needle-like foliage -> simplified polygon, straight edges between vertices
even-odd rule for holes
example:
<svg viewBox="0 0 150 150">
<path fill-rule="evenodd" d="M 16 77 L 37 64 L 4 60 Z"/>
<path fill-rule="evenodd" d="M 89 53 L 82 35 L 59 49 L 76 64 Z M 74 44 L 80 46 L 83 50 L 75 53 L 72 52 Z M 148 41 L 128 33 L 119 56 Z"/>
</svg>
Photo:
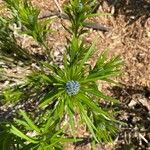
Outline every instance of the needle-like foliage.
<svg viewBox="0 0 150 150">
<path fill-rule="evenodd" d="M 102 100 L 115 103 L 117 100 L 105 94 L 98 88 L 97 81 L 101 80 L 112 83 L 116 82 L 111 78 L 120 75 L 120 73 L 122 62 L 119 56 L 114 56 L 110 59 L 106 51 L 102 52 L 94 65 L 87 63 L 95 51 L 96 47 L 96 42 L 94 41 L 91 45 L 83 42 L 83 37 L 85 32 L 87 32 L 83 26 L 86 21 L 89 17 L 97 16 L 97 14 L 93 14 L 93 10 L 97 1 L 89 0 L 70 0 L 65 9 L 65 11 L 69 18 L 70 22 L 70 26 L 64 28 L 70 33 L 70 37 L 67 38 L 67 43 L 63 58 L 63 68 L 47 61 L 42 61 L 39 63 L 38 70 L 34 70 L 32 74 L 28 75 L 23 85 L 24 86 L 19 85 L 21 93 L 17 98 L 17 100 L 25 100 L 30 101 L 31 96 L 36 102 L 35 110 L 40 111 L 39 116 L 35 117 L 33 112 L 35 123 L 29 118 L 25 111 L 20 111 L 20 113 L 23 117 L 23 119 L 14 119 L 12 123 L 8 123 L 6 131 L 4 134 L 9 133 L 8 140 L 13 135 L 12 143 L 14 143 L 16 149 L 37 149 L 41 150 L 42 148 L 46 150 L 56 149 L 64 149 L 61 146 L 63 142 L 69 142 L 78 141 L 75 132 L 75 126 L 76 122 L 84 124 L 90 135 L 89 137 L 93 143 L 98 142 L 110 142 L 117 132 L 118 121 L 113 117 L 113 111 L 102 107 L 100 102 Z M 19 0 L 14 3 L 10 0 L 4 0 L 12 7 L 17 11 L 17 17 L 24 25 L 31 34 L 40 43 L 43 41 L 43 28 L 41 28 L 41 35 L 37 34 L 33 34 L 34 28 L 38 24 L 32 20 L 36 20 L 39 12 L 31 6 L 29 10 L 29 3 L 19 5 Z M 71 132 L 72 139 L 66 137 L 65 135 L 66 130 Z M 9 99 L 7 91 L 4 91 L 4 97 Z M 79 118 L 75 118 L 76 114 L 78 114 Z M 34 16 L 30 16 L 32 11 Z M 1 144 L 4 144 L 3 139 Z M 26 96 L 24 98 L 23 92 Z"/>
<path fill-rule="evenodd" d="M 4 0 L 6 3 L 8 7 L 11 11 L 15 22 L 25 31 L 23 32 L 33 37 L 37 42 L 41 43 L 45 42 L 47 34 L 48 33 L 50 32 L 49 25 L 49 24 L 51 20 L 46 20 L 41 22 L 40 23 L 38 19 L 40 12 L 40 10 L 34 6 L 32 4 L 29 0 L 24 1 L 20 0 L 14 0 L 16 1 L 10 0 Z"/>
<path fill-rule="evenodd" d="M 55 121 L 53 121 L 51 117 L 47 118 L 46 118 L 43 116 L 38 123 L 38 125 L 36 125 L 34 121 L 26 114 L 26 112 L 21 110 L 19 113 L 22 116 L 21 119 L 15 119 L 14 123 L 9 122 L 5 123 L 5 125 L 4 127 L 2 123 L 1 126 L 1 137 L 3 134 L 3 139 L 0 140 L 0 146 L 2 149 L 3 150 L 10 149 L 11 147 L 15 147 L 19 150 L 30 150 L 28 149 L 37 150 L 52 150 L 54 149 L 61 150 L 63 142 L 64 143 L 69 142 L 73 142 L 75 141 L 73 138 L 65 137 L 63 133 L 63 130 L 65 129 L 57 129 L 57 125 Z M 78 140 L 76 139 L 76 141 L 80 141 Z M 9 145 L 8 143 L 9 141 Z"/>
<path fill-rule="evenodd" d="M 47 19 L 39 20 L 40 10 L 36 7 L 32 5 L 31 1 L 27 0 L 23 1 L 25 0 L 4 0 L 4 1 L 9 9 L 11 13 L 11 21 L 13 25 L 17 26 L 17 30 L 18 34 L 25 34 L 32 37 L 39 45 L 44 51 L 44 52 L 50 61 L 51 55 L 50 57 L 50 52 L 51 48 L 48 47 L 47 39 L 48 33 L 52 32 L 51 28 L 50 30 L 50 25 L 52 21 L 52 19 L 51 18 Z"/>
<path fill-rule="evenodd" d="M 24 63 L 28 60 L 29 62 L 31 59 L 31 57 L 27 51 L 17 44 L 17 42 L 14 36 L 13 31 L 10 27 L 10 24 L 11 20 L 7 18 L 7 19 L 3 17 L 0 17 L 0 59 L 2 59 L 6 61 L 10 61 L 17 60 L 23 61 Z"/>
</svg>

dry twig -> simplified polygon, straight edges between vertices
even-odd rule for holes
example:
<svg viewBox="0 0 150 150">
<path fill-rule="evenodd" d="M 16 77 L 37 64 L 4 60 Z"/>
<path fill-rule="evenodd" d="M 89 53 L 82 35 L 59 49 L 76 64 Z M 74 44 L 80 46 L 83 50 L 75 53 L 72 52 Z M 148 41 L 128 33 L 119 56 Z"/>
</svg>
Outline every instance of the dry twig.
<svg viewBox="0 0 150 150">
<path fill-rule="evenodd" d="M 53 0 L 57 7 L 61 14 L 62 12 L 63 14 L 63 12 L 60 6 L 58 1 L 57 0 Z"/>
<path fill-rule="evenodd" d="M 109 27 L 105 27 L 104 25 L 96 23 L 89 22 L 85 22 L 85 23 L 84 27 L 89 28 L 91 28 L 95 30 L 106 32 L 110 31 L 111 28 Z M 38 18 L 40 19 L 44 19 L 49 17 L 58 16 L 56 17 L 61 18 L 69 20 L 68 16 L 64 13 L 56 12 L 48 12 L 48 13 Z"/>
</svg>

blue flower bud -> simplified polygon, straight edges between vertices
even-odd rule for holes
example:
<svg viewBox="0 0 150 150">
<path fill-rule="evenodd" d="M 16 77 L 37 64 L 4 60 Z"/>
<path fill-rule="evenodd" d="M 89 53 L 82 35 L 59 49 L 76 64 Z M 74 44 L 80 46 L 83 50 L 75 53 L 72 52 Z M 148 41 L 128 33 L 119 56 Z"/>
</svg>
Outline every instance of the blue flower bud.
<svg viewBox="0 0 150 150">
<path fill-rule="evenodd" d="M 80 85 L 78 81 L 74 81 L 73 80 L 69 81 L 66 83 L 66 91 L 69 96 L 75 95 L 78 94 L 78 93 L 80 89 Z"/>
</svg>

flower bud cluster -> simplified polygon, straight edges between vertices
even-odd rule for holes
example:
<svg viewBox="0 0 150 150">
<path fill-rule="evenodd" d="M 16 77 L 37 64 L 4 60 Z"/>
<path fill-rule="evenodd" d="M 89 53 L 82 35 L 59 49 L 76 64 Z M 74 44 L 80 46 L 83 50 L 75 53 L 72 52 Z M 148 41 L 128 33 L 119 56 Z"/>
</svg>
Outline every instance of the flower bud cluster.
<svg viewBox="0 0 150 150">
<path fill-rule="evenodd" d="M 66 90 L 67 94 L 71 96 L 74 95 L 78 94 L 78 93 L 80 89 L 80 85 L 78 81 L 76 81 L 70 80 L 72 81 L 68 81 L 66 84 Z"/>
</svg>

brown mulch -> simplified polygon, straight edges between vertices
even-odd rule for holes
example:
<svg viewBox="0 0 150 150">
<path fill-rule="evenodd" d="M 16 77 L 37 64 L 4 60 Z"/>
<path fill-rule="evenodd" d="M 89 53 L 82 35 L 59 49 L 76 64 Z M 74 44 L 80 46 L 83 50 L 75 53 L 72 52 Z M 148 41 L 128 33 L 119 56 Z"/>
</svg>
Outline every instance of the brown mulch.
<svg viewBox="0 0 150 150">
<path fill-rule="evenodd" d="M 105 83 L 102 83 L 102 88 L 104 91 L 120 100 L 121 103 L 119 108 L 114 106 L 114 109 L 121 111 L 116 118 L 128 124 L 125 126 L 120 126 L 120 130 L 114 142 L 110 144 L 97 144 L 96 149 L 97 150 L 150 150 L 150 83 L 150 1 L 148 0 L 99 0 L 100 5 L 97 11 L 98 13 L 103 12 L 111 13 L 114 15 L 110 16 L 95 17 L 92 21 L 109 27 L 112 29 L 108 32 L 95 31 L 90 29 L 85 39 L 86 42 L 92 42 L 93 39 L 98 38 L 97 48 L 98 50 L 94 57 L 97 57 L 104 49 L 109 49 L 110 56 L 119 54 L 123 60 L 124 64 L 122 74 L 118 79 L 122 86 L 119 87 L 112 85 L 111 86 Z M 58 51 L 58 53 L 63 53 L 64 45 L 66 41 L 64 37 L 68 35 L 60 23 L 66 23 L 66 21 L 59 19 L 55 19 L 54 23 L 52 24 L 52 28 L 56 31 L 49 38 L 49 42 L 53 47 L 54 51 Z M 49 11 L 54 11 L 58 10 L 53 0 L 32 0 L 34 4 L 42 10 L 41 15 L 42 15 Z M 68 145 L 66 149 L 69 150 L 83 150 L 81 149 L 88 150 L 92 149 L 90 143 L 86 142 L 76 147 L 73 145 Z M 59 0 L 62 7 L 66 0 Z M 95 58 L 90 62 L 94 63 Z M 82 133 L 82 132 L 79 128 L 79 132 Z M 58 56 L 60 54 L 55 54 Z"/>
</svg>

